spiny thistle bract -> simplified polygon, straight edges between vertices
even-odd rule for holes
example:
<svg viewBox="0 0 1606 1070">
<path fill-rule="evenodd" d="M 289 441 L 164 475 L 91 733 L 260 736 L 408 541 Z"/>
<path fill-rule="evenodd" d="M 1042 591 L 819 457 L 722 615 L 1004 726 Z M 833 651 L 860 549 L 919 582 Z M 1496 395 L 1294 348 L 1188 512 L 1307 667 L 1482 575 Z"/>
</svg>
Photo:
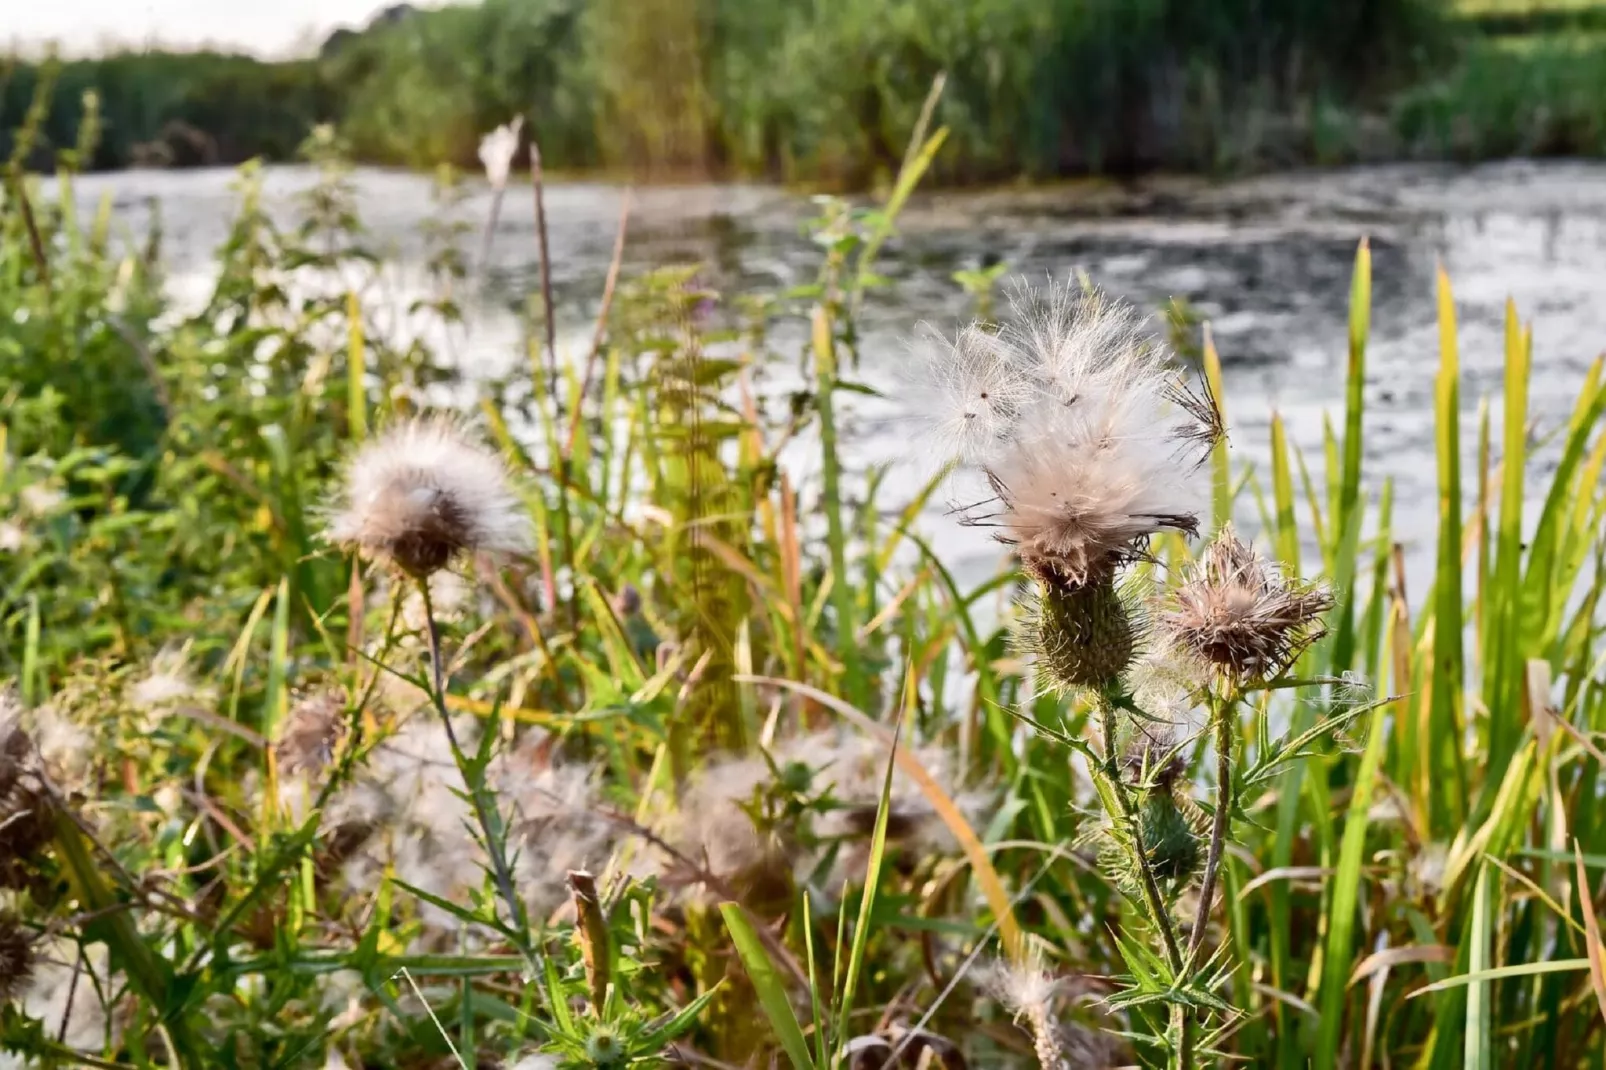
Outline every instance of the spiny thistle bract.
<svg viewBox="0 0 1606 1070">
<path fill-rule="evenodd" d="M 464 553 L 517 553 L 528 547 L 529 520 L 511 488 L 506 467 L 497 455 L 471 440 L 457 423 L 443 418 L 421 418 L 398 424 L 358 450 L 349 463 L 341 501 L 330 520 L 327 535 L 333 542 L 371 558 L 390 562 L 413 577 L 427 577 Z"/>
<path fill-rule="evenodd" d="M 1144 846 L 1148 862 L 1155 876 L 1176 886 L 1180 886 L 1193 876 L 1204 857 L 1204 847 L 1196 819 L 1168 792 L 1156 791 L 1149 794 L 1144 803 L 1141 819 Z"/>
<path fill-rule="evenodd" d="M 31 983 L 35 959 L 32 940 L 14 915 L 0 913 L 0 1006 L 19 998 Z"/>
<path fill-rule="evenodd" d="M 1125 596 L 1112 577 L 1103 577 L 1084 586 L 1043 585 L 1024 594 L 1025 610 L 1016 638 L 1021 648 L 1035 655 L 1046 683 L 1055 691 L 1084 687 L 1101 688 L 1120 678 L 1131 662 L 1141 627 L 1134 619 L 1134 602 Z"/>
<path fill-rule="evenodd" d="M 1170 592 L 1159 623 L 1172 643 L 1212 666 L 1220 675 L 1240 682 L 1274 677 L 1288 668 L 1309 645 L 1325 634 L 1321 616 L 1334 605 L 1327 587 L 1288 579 L 1251 546 L 1242 542 L 1230 526 L 1225 526 L 1198 561 L 1186 567 L 1184 582 Z"/>
</svg>

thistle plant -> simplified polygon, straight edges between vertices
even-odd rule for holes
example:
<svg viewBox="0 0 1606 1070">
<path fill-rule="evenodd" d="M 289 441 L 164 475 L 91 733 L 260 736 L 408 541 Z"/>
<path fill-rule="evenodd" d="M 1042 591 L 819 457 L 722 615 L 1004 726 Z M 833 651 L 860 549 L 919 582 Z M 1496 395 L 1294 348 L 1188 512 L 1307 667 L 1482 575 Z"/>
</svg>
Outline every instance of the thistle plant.
<svg viewBox="0 0 1606 1070">
<path fill-rule="evenodd" d="M 528 539 L 528 519 L 510 485 L 507 469 L 498 456 L 471 440 L 459 425 L 449 420 L 423 418 L 397 424 L 355 452 L 347 468 L 343 496 L 329 523 L 328 538 L 358 555 L 391 567 L 416 585 L 423 606 L 428 655 L 427 690 L 467 790 L 495 886 L 510 913 L 506 923 L 493 915 L 488 922 L 514 942 L 534 970 L 535 954 L 526 907 L 517 889 L 506 847 L 506 827 L 486 778 L 493 733 L 486 733 L 478 752 L 470 756 L 459 740 L 446 699 L 447 673 L 431 592 L 431 577 L 454 562 L 472 554 L 503 555 L 523 551 Z"/>
<path fill-rule="evenodd" d="M 1156 538 L 1198 536 L 1201 464 L 1225 432 L 1211 392 L 1173 369 L 1162 346 L 1145 337 L 1132 310 L 1096 291 L 1050 285 L 1045 291 L 1017 290 L 1008 326 L 967 326 L 932 362 L 940 400 L 935 423 L 951 458 L 979 465 L 993 494 L 963 510 L 964 523 L 989 527 L 1014 553 L 1027 580 L 1020 593 L 1019 644 L 1034 657 L 1041 687 L 1087 700 L 1095 709 L 1100 740 L 1060 737 L 1085 758 L 1109 822 L 1101 834 L 1117 886 L 1127 893 L 1156 949 L 1122 941 L 1132 974 L 1111 1005 L 1144 1017 L 1160 1005 L 1166 1007 L 1164 1036 L 1154 1038 L 1173 1068 L 1194 1066 L 1196 1024 L 1232 1010 L 1213 993 L 1217 956 L 1206 951 L 1217 880 L 1234 813 L 1237 709 L 1247 693 L 1279 678 L 1321 633 L 1321 616 L 1333 603 L 1325 589 L 1288 580 L 1225 527 L 1172 591 L 1159 590 Z M 1192 797 L 1188 770 L 1210 742 L 1218 760 L 1209 815 Z M 1202 706 L 1209 731 L 1178 738 L 1178 723 Z M 1045 1070 L 1061 1061 L 1043 1046 L 1047 1026 L 1033 1026 Z M 1178 916 L 1189 894 L 1198 898 L 1193 918 Z"/>
</svg>

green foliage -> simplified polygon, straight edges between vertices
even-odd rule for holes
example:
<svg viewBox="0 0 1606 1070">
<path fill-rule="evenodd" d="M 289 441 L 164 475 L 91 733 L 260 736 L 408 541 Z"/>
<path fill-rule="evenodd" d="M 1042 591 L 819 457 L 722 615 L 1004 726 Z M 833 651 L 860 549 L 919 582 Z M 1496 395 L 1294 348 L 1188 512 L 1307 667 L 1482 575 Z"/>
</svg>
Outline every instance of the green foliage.
<svg viewBox="0 0 1606 1070">
<path fill-rule="evenodd" d="M 1445 48 L 1437 0 L 1368 0 L 1362 3 L 1158 0 L 793 0 L 758 4 L 737 0 L 486 0 L 415 13 L 329 40 L 319 58 L 269 64 L 234 55 L 145 53 L 58 64 L 16 63 L 0 94 L 0 128 L 14 127 L 41 90 L 51 103 L 39 165 L 77 129 L 86 89 L 107 101 L 107 132 L 94 166 L 287 159 L 313 123 L 336 120 L 361 160 L 426 167 L 444 160 L 473 168 L 479 135 L 517 114 L 528 116 L 549 168 L 615 168 L 653 176 L 733 173 L 859 186 L 891 177 L 918 122 L 925 90 L 940 71 L 949 80 L 936 119 L 950 130 L 950 150 L 935 163 L 938 176 L 950 181 L 1161 167 L 1210 169 L 1308 158 L 1317 146 L 1321 108 L 1366 109 Z"/>
</svg>

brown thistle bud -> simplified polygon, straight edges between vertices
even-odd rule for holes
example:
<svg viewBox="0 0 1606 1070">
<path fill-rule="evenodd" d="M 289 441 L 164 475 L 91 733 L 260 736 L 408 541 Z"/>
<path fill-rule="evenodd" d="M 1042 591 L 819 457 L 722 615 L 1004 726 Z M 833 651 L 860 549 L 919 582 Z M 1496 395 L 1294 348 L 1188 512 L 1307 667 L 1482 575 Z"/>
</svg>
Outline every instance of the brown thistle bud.
<svg viewBox="0 0 1606 1070">
<path fill-rule="evenodd" d="M 33 861 L 52 839 L 49 801 L 33 765 L 33 743 L 18 723 L 17 709 L 7 695 L 0 695 L 0 888 L 22 888 L 28 885 Z"/>
<path fill-rule="evenodd" d="M 1024 626 L 1025 646 L 1034 654 L 1043 673 L 1059 691 L 1081 687 L 1102 688 L 1120 679 L 1132 661 L 1137 631 L 1128 605 L 1112 577 L 1105 576 L 1083 587 L 1054 584 L 1042 585 L 1037 596 L 1034 618 Z"/>
<path fill-rule="evenodd" d="M 19 998 L 31 983 L 35 961 L 33 942 L 13 914 L 0 914 L 0 1006 Z"/>
<path fill-rule="evenodd" d="M 325 688 L 299 695 L 282 729 L 276 752 L 280 767 L 285 773 L 312 772 L 329 764 L 346 730 L 346 702 L 344 694 L 336 688 Z"/>
<path fill-rule="evenodd" d="M 611 934 L 602 908 L 594 875 L 584 869 L 568 872 L 568 881 L 577 916 L 576 936 L 584 965 L 593 1009 L 600 1013 L 611 981 Z"/>
<path fill-rule="evenodd" d="M 1123 757 L 1128 780 L 1135 786 L 1143 789 L 1171 793 L 1187 771 L 1186 751 L 1168 732 L 1152 730 L 1140 723 L 1136 735 L 1127 745 Z"/>
<path fill-rule="evenodd" d="M 1325 631 L 1321 617 L 1335 604 L 1326 586 L 1290 580 L 1227 527 L 1186 572 L 1184 583 L 1173 591 L 1159 620 L 1170 640 L 1178 647 L 1210 664 L 1219 674 L 1237 681 L 1267 680 L 1285 671 Z"/>
</svg>

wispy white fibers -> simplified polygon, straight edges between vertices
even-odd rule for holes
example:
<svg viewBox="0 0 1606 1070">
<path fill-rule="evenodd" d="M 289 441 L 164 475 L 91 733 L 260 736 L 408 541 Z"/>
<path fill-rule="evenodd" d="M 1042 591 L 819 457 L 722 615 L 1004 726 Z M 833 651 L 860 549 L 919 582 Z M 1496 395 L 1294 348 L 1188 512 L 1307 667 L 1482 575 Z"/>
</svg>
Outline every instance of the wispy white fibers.
<svg viewBox="0 0 1606 1070">
<path fill-rule="evenodd" d="M 518 151 L 523 120 L 522 116 L 517 116 L 510 123 L 499 126 L 483 137 L 479 145 L 478 154 L 490 185 L 499 192 L 505 187 L 510 176 L 512 163 Z"/>
<path fill-rule="evenodd" d="M 1220 429 L 1214 407 L 1172 368 L 1164 348 L 1141 332 L 1141 321 L 1129 307 L 1095 291 L 1052 285 L 1041 291 L 1022 288 L 1014 295 L 1012 323 L 997 329 L 974 325 L 963 330 L 931 363 L 930 376 L 940 402 L 932 407 L 931 424 L 946 458 L 978 464 L 985 472 L 994 495 L 966 510 L 969 523 L 995 528 L 1000 539 L 1016 547 L 1028 572 L 1060 584 L 1083 585 L 1103 577 L 1144 550 L 1148 538 L 1167 529 L 1191 532 L 1197 527 L 1199 462 Z"/>
<path fill-rule="evenodd" d="M 413 576 L 425 576 L 440 570 L 460 553 L 518 553 L 529 544 L 529 522 L 500 457 L 474 440 L 453 420 L 437 417 L 410 420 L 397 424 L 359 449 L 350 461 L 339 500 L 331 515 L 327 535 L 332 541 L 367 556 L 390 562 Z"/>
</svg>

